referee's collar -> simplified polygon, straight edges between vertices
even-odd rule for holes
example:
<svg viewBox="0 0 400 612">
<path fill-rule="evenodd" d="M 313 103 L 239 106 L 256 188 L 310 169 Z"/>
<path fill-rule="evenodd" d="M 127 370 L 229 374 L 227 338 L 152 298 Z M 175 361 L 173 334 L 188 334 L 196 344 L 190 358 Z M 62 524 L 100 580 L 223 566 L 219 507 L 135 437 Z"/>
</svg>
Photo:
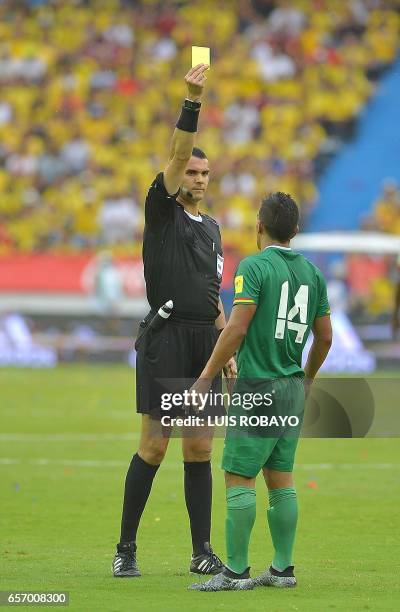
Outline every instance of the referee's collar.
<svg viewBox="0 0 400 612">
<path fill-rule="evenodd" d="M 196 216 L 190 213 L 183 207 L 185 213 L 193 220 L 198 222 L 202 222 L 202 217 L 200 213 Z"/>
<path fill-rule="evenodd" d="M 270 248 L 274 248 L 283 250 L 290 251 L 292 250 L 291 247 L 287 247 L 279 245 L 269 245 L 262 250 L 264 251 Z"/>
</svg>

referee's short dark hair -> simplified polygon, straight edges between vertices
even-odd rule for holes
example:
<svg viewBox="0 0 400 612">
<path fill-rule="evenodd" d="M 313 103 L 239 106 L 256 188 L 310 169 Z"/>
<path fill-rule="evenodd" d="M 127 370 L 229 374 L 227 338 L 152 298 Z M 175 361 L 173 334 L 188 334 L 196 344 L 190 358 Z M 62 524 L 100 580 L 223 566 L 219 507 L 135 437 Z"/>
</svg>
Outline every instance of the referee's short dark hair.
<svg viewBox="0 0 400 612">
<path fill-rule="evenodd" d="M 268 195 L 262 202 L 259 212 L 259 219 L 271 238 L 277 239 L 280 242 L 287 242 L 295 235 L 299 220 L 299 212 L 297 204 L 290 195 L 282 192 L 276 192 Z"/>
<path fill-rule="evenodd" d="M 194 147 L 192 150 L 192 156 L 202 159 L 207 159 L 207 156 L 204 151 L 197 147 Z"/>
</svg>

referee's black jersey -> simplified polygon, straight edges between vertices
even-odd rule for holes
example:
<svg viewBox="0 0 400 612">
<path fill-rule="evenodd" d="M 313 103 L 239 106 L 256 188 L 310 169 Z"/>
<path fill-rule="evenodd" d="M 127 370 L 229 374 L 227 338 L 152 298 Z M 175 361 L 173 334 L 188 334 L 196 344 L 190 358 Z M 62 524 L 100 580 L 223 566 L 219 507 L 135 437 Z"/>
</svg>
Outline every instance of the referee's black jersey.
<svg viewBox="0 0 400 612">
<path fill-rule="evenodd" d="M 180 318 L 213 322 L 219 315 L 218 304 L 223 268 L 223 256 L 219 226 L 211 217 L 201 214 L 201 221 L 190 217 L 175 199 L 178 194 L 170 196 L 164 186 L 163 173 L 159 173 L 153 182 L 146 197 L 145 208 L 145 223 L 143 245 L 144 276 L 146 283 L 147 298 L 151 308 L 157 308 L 171 298 L 174 303 L 174 315 Z"/>
</svg>

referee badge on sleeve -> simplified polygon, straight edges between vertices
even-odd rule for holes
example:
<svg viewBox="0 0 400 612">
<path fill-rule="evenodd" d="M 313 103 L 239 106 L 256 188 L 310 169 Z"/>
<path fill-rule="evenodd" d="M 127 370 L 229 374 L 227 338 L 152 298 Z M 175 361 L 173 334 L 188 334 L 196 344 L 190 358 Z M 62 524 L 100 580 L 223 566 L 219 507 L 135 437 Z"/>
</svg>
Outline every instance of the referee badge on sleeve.
<svg viewBox="0 0 400 612">
<path fill-rule="evenodd" d="M 220 280 L 222 277 L 224 265 L 224 259 L 221 255 L 217 253 L 217 274 Z"/>
<path fill-rule="evenodd" d="M 235 288 L 235 294 L 241 293 L 243 290 L 243 275 L 241 275 L 236 277 L 235 278 L 235 282 L 234 280 Z"/>
</svg>

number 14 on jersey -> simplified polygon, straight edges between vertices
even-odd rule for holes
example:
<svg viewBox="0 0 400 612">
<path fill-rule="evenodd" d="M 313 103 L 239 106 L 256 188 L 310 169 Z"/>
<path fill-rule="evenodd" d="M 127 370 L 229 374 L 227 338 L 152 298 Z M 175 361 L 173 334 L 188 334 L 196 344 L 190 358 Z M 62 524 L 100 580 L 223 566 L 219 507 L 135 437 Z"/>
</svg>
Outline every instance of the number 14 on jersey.
<svg viewBox="0 0 400 612">
<path fill-rule="evenodd" d="M 302 343 L 307 327 L 307 317 L 309 294 L 309 289 L 308 285 L 301 285 L 294 298 L 295 303 L 288 312 L 289 282 L 287 280 L 282 284 L 278 315 L 275 332 L 275 338 L 280 340 L 284 338 L 286 328 L 297 332 L 295 340 L 296 343 Z M 299 314 L 300 323 L 292 320 Z"/>
</svg>

